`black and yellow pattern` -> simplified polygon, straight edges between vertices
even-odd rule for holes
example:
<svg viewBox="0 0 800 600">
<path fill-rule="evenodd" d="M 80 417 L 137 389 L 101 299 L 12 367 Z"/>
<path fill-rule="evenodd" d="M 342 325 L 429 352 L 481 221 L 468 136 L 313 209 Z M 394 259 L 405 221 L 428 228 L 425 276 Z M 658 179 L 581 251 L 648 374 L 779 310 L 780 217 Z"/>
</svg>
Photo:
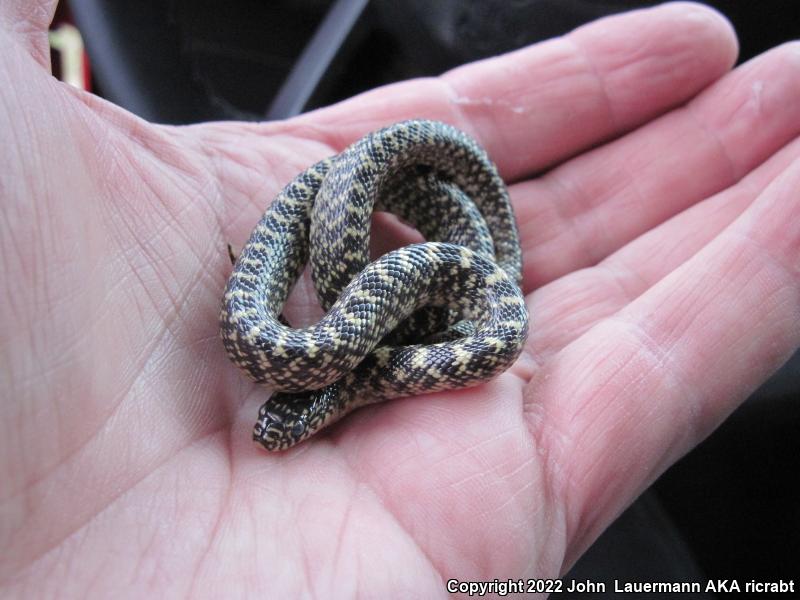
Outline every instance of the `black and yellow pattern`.
<svg viewBox="0 0 800 600">
<path fill-rule="evenodd" d="M 313 165 L 290 182 L 269 207 L 240 254 L 225 291 L 221 320 L 222 338 L 230 358 L 254 380 L 279 390 L 261 407 L 253 438 L 269 450 L 286 449 L 361 406 L 391 398 L 475 385 L 505 370 L 518 357 L 527 334 L 528 316 L 520 289 L 521 257 L 517 229 L 505 185 L 485 152 L 469 136 L 445 123 L 409 120 L 370 134 L 336 156 Z M 388 210 L 407 220 L 431 241 L 395 250 L 369 263 L 370 218 L 374 210 Z M 315 287 L 326 314 L 315 326 L 291 329 L 280 316 L 285 300 L 310 257 Z"/>
</svg>

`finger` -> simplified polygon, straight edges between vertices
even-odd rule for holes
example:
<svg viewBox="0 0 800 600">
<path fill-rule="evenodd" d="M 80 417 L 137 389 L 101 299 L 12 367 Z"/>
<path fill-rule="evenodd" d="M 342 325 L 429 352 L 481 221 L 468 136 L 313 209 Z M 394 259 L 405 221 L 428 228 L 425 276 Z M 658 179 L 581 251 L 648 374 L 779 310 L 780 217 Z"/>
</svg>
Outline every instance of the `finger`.
<svg viewBox="0 0 800 600">
<path fill-rule="evenodd" d="M 678 3 L 606 18 L 575 30 L 571 34 L 511 53 L 458 68 L 438 78 L 420 79 L 388 86 L 287 122 L 286 126 L 301 130 L 339 150 L 370 131 L 402 119 L 425 117 L 446 121 L 474 135 L 486 148 L 506 179 L 515 179 L 541 169 L 627 130 L 690 98 L 729 69 L 736 57 L 736 40 L 728 23 L 717 13 L 700 5 Z"/>
<path fill-rule="evenodd" d="M 800 138 L 797 138 L 733 186 L 695 205 L 638 238 L 607 258 L 595 267 L 574 272 L 538 290 L 529 301 L 531 313 L 536 315 L 536 325 L 531 332 L 528 344 L 538 362 L 542 362 L 581 335 L 599 321 L 614 314 L 694 255 L 740 215 L 766 187 L 794 162 L 800 158 Z"/>
<path fill-rule="evenodd" d="M 567 525 L 574 544 L 569 557 L 573 560 L 627 504 L 674 461 L 702 439 L 791 355 L 800 342 L 800 203 L 796 191 L 800 185 L 800 162 L 796 162 L 770 184 L 753 204 L 698 253 L 617 314 L 601 322 L 555 356 L 526 389 L 528 420 L 541 448 L 547 449 L 555 490 L 567 501 Z"/>
<path fill-rule="evenodd" d="M 57 4 L 57 0 L 4 0 L 0 5 L 0 27 L 9 32 L 15 40 L 25 48 L 37 62 L 46 68 L 50 69 L 50 59 L 48 39 L 48 28 L 52 20 Z"/>
<path fill-rule="evenodd" d="M 525 289 L 533 289 L 577 269 L 593 265 L 638 236 L 695 203 L 731 185 L 800 133 L 800 45 L 793 43 L 772 50 L 726 75 L 688 104 L 607 145 L 569 161 L 540 178 L 515 185 L 511 190 L 522 239 Z"/>
</svg>

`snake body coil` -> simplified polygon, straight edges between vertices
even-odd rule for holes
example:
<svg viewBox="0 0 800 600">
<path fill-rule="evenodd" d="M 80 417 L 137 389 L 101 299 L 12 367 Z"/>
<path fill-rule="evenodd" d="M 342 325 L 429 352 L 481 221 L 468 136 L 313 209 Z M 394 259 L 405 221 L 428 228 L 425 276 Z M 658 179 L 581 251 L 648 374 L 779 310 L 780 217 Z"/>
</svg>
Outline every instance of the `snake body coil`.
<svg viewBox="0 0 800 600">
<path fill-rule="evenodd" d="M 360 406 L 396 397 L 475 385 L 505 370 L 518 357 L 527 334 L 528 316 L 518 284 L 521 276 L 521 256 L 516 225 L 504 183 L 484 151 L 469 136 L 450 126 L 432 121 L 405 121 L 368 135 L 338 155 L 315 164 L 291 181 L 271 204 L 239 256 L 227 286 L 220 320 L 222 337 L 230 359 L 256 381 L 278 390 L 260 409 L 253 438 L 270 451 L 288 448 Z M 411 245 L 388 253 L 370 264 L 369 255 L 370 219 L 374 210 L 389 210 L 414 225 L 430 242 Z M 297 329 L 287 326 L 280 312 L 310 256 L 314 284 L 326 315 L 314 326 Z"/>
</svg>

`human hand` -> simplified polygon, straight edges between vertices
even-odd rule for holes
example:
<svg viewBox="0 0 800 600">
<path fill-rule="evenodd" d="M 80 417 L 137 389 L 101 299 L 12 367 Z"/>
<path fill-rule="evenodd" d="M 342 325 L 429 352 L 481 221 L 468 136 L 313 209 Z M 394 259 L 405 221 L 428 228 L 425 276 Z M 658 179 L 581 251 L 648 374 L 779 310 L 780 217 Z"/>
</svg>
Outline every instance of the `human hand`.
<svg viewBox="0 0 800 600">
<path fill-rule="evenodd" d="M 3 400 L 0 406 L 0 589 L 10 595 L 116 596 L 120 594 L 326 596 L 445 596 L 445 581 L 559 576 L 611 521 L 669 465 L 699 442 L 789 356 L 800 340 L 800 196 L 800 90 L 798 45 L 781 46 L 726 75 L 735 57 L 735 38 L 724 20 L 698 5 L 671 5 L 598 21 L 560 39 L 454 70 L 440 78 L 400 83 L 282 123 L 216 123 L 187 127 L 156 126 L 49 77 L 45 31 L 55 2 L 14 0 L 0 6 L 2 302 L 0 306 Z M 469 132 L 483 144 L 509 183 L 521 231 L 532 332 L 525 352 L 510 371 L 478 388 L 398 400 L 363 409 L 285 454 L 265 454 L 251 443 L 249 430 L 268 391 L 248 383 L 225 357 L 216 322 L 229 266 L 225 242 L 242 243 L 272 197 L 297 172 L 382 125 L 413 117 L 441 119 Z M 316 309 L 307 284 L 294 293 L 293 314 L 309 319 Z M 384 222 L 383 249 L 394 245 L 408 234 L 395 222 Z"/>
</svg>

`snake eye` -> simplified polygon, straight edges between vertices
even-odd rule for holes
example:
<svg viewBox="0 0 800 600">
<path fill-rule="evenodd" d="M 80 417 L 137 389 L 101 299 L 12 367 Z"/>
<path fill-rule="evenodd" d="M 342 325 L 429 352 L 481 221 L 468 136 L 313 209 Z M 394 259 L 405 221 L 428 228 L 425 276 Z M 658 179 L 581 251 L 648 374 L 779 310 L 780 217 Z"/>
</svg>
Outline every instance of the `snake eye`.
<svg viewBox="0 0 800 600">
<path fill-rule="evenodd" d="M 291 430 L 291 434 L 294 438 L 298 438 L 306 432 L 307 426 L 305 422 L 299 419 L 293 426 Z"/>
</svg>

